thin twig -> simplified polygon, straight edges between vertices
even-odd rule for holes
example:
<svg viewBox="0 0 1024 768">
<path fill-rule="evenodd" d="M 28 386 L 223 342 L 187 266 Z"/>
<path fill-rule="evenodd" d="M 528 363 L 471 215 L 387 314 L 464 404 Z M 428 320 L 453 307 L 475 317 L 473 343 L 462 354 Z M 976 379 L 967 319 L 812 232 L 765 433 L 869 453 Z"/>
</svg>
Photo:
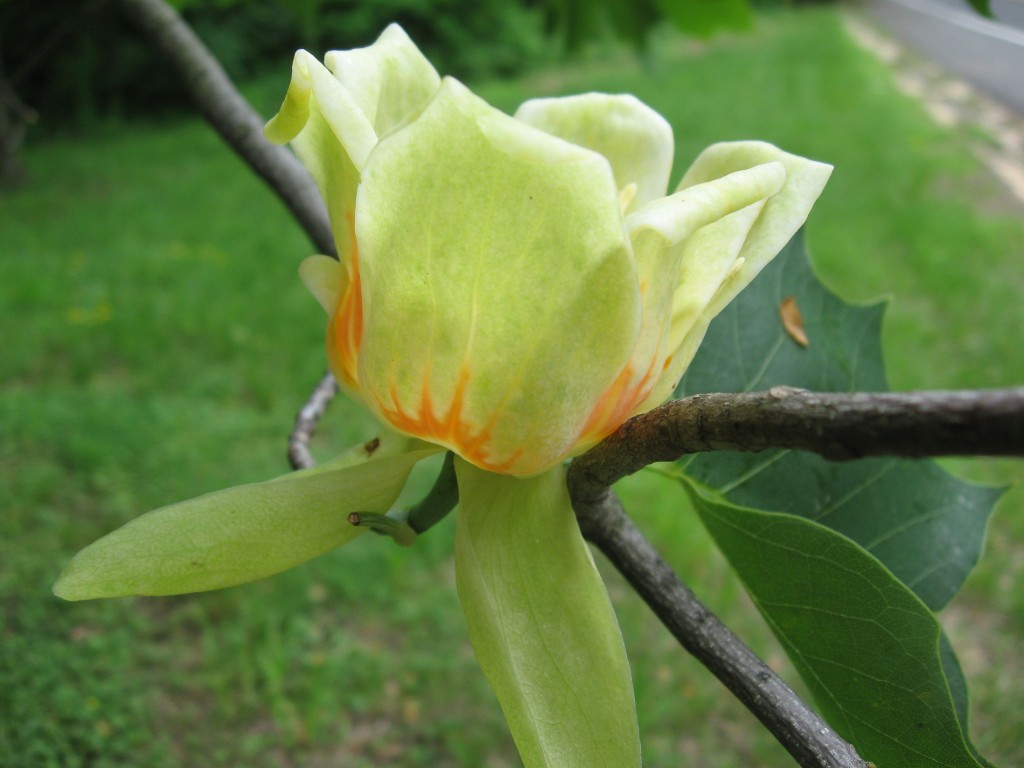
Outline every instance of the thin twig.
<svg viewBox="0 0 1024 768">
<path fill-rule="evenodd" d="M 148 35 L 176 70 L 202 114 L 236 152 L 268 185 L 285 203 L 318 250 L 323 254 L 337 256 L 325 207 L 316 185 L 303 167 L 289 151 L 265 140 L 261 132 L 265 122 L 239 93 L 217 60 L 178 13 L 163 0 L 116 0 L 121 10 Z"/>
<path fill-rule="evenodd" d="M 317 463 L 311 452 L 310 441 L 315 433 L 318 422 L 322 418 L 331 402 L 339 391 L 336 380 L 328 371 L 315 386 L 308 399 L 296 416 L 296 420 L 289 437 L 287 454 L 290 465 L 297 470 L 315 467 Z"/>
<path fill-rule="evenodd" d="M 585 503 L 573 503 L 584 536 L 596 545 L 623 575 L 685 649 L 707 667 L 766 727 L 804 768 L 867 768 L 870 764 L 861 759 L 854 748 L 837 734 L 777 675 L 706 607 L 662 559 L 624 511 L 618 498 L 609 489 L 603 496 Z"/>
</svg>

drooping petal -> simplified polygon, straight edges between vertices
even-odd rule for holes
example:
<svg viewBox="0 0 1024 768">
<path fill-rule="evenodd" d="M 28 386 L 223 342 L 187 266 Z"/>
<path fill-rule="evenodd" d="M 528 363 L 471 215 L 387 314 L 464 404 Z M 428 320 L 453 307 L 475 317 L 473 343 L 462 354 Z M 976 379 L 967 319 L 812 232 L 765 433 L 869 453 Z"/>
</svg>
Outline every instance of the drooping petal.
<svg viewBox="0 0 1024 768">
<path fill-rule="evenodd" d="M 621 190 L 636 184 L 636 193 L 626 211 L 635 209 L 666 194 L 673 158 L 674 146 L 672 128 L 660 115 L 631 95 L 615 95 L 590 93 L 567 97 L 535 99 L 523 103 L 515 114 L 516 118 L 556 136 L 598 152 L 608 159 L 612 167 L 617 186 Z"/>
<path fill-rule="evenodd" d="M 615 181 L 604 157 L 534 129 L 493 109 L 454 80 L 446 79 L 434 100 L 414 122 L 381 141 L 367 165 L 359 193 L 356 222 L 362 272 L 364 325 L 359 362 L 359 384 L 371 409 L 396 430 L 443 444 L 481 467 L 515 474 L 536 473 L 559 461 L 572 446 L 600 393 L 612 382 L 634 346 L 641 311 L 634 266 L 623 229 Z"/>
<path fill-rule="evenodd" d="M 683 294 L 681 301 L 699 301 L 702 309 L 735 261 L 736 249 L 743 243 L 741 238 L 732 250 L 723 251 L 717 242 L 710 242 L 703 233 L 720 231 L 722 221 L 747 216 L 783 187 L 786 171 L 781 163 L 765 163 L 651 202 L 629 215 L 626 220 L 636 258 L 640 288 L 643 299 L 643 321 L 638 340 L 629 361 L 611 387 L 604 393 L 581 435 L 576 451 L 585 450 L 615 429 L 628 417 L 646 408 L 642 407 L 657 389 L 666 372 L 674 363 L 673 306 L 678 295 Z M 686 253 L 695 253 L 695 258 L 687 259 Z"/>
<path fill-rule="evenodd" d="M 491 474 L 457 459 L 460 500 L 456 532 L 456 581 L 476 657 L 497 695 L 526 768 L 628 768 L 640 765 L 640 749 L 630 672 L 618 626 L 607 593 L 574 519 L 561 466 L 529 479 Z"/>
<path fill-rule="evenodd" d="M 149 512 L 87 547 L 74 557 L 54 586 L 54 593 L 65 599 L 74 600 L 133 595 L 163 595 L 212 590 L 252 581 L 287 569 L 349 542 L 367 529 L 346 522 L 350 512 L 385 512 L 398 496 L 414 464 L 439 450 L 414 440 L 395 436 L 382 442 L 371 452 L 362 446 L 325 465 L 265 482 L 227 489 Z"/>
<path fill-rule="evenodd" d="M 328 52 L 325 57 L 325 63 L 359 106 L 378 137 L 382 137 L 398 126 L 416 115 L 429 101 L 440 85 L 440 76 L 400 26 L 392 23 L 371 46 L 358 49 Z"/>
</svg>

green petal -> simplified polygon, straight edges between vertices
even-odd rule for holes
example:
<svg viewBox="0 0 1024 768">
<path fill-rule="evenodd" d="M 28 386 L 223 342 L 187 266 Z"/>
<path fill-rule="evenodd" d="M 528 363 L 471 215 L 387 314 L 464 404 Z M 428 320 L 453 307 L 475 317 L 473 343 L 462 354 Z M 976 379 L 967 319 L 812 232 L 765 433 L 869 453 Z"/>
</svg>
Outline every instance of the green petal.
<svg viewBox="0 0 1024 768">
<path fill-rule="evenodd" d="M 296 153 L 316 182 L 326 205 L 340 262 L 348 268 L 354 255 L 354 211 L 356 190 L 359 182 L 359 173 L 342 138 L 347 130 L 356 137 L 354 145 L 364 156 L 376 141 L 372 127 L 352 100 L 324 67 L 309 53 L 300 50 L 294 57 L 292 80 L 280 111 L 265 127 L 267 138 L 280 144 L 291 140 Z M 338 106 L 322 105 L 319 99 L 328 98 L 342 90 L 340 97 L 342 114 L 347 109 L 350 120 L 337 116 Z M 324 114 L 325 107 L 340 124 L 331 126 Z M 314 78 L 321 86 L 314 91 Z"/>
<path fill-rule="evenodd" d="M 699 310 L 703 308 L 717 289 L 735 260 L 741 238 L 732 250 L 723 249 L 727 238 L 707 235 L 722 232 L 722 219 L 735 219 L 740 211 L 760 205 L 783 186 L 786 174 L 781 163 L 768 163 L 702 184 L 668 197 L 652 201 L 627 217 L 625 222 L 633 244 L 643 304 L 643 320 L 640 334 L 629 363 L 616 385 L 603 401 L 600 414 L 591 424 L 579 447 L 584 449 L 602 438 L 633 414 L 644 411 L 664 400 L 670 392 L 666 375 L 673 376 L 678 365 L 678 342 L 675 338 L 673 308 L 684 291 L 684 307 L 697 301 Z"/>
<path fill-rule="evenodd" d="M 300 278 L 305 286 L 314 296 L 329 316 L 337 310 L 342 293 L 347 282 L 346 273 L 339 261 L 329 257 L 320 255 L 316 255 L 305 258 L 299 268 Z"/>
<path fill-rule="evenodd" d="M 677 191 L 683 191 L 716 178 L 769 163 L 780 162 L 786 170 L 785 182 L 780 191 L 771 196 L 750 232 L 739 254 L 744 261 L 736 276 L 716 295 L 706 311 L 712 317 L 718 314 L 778 253 L 804 223 L 814 203 L 820 195 L 832 171 L 832 166 L 787 153 L 768 143 L 748 141 L 715 144 L 703 151 L 683 177 Z"/>
<path fill-rule="evenodd" d="M 293 58 L 291 80 L 281 107 L 278 112 L 267 124 L 264 129 L 264 136 L 273 143 L 284 144 L 290 141 L 301 132 L 309 118 L 309 112 L 312 90 L 308 68 L 308 61 L 314 58 L 306 50 L 298 50 Z"/>
<path fill-rule="evenodd" d="M 619 190 L 635 183 L 637 191 L 631 207 L 635 208 L 666 194 L 673 158 L 674 145 L 671 127 L 660 115 L 631 95 L 615 95 L 589 93 L 570 97 L 535 99 L 522 103 L 514 117 L 549 133 L 600 153 L 610 161 Z"/>
<path fill-rule="evenodd" d="M 399 25 L 391 24 L 370 47 L 345 51 L 329 51 L 325 57 L 325 64 L 350 94 L 372 125 L 377 135 L 381 137 L 420 112 L 440 86 L 440 76 Z"/>
<path fill-rule="evenodd" d="M 553 766 L 561 768 L 627 768 L 640 765 L 640 749 L 631 678 L 619 629 L 608 596 L 572 513 L 561 466 L 529 479 L 490 474 L 458 459 L 456 465 L 460 494 L 456 534 L 456 580 L 475 655 L 498 697 L 526 768 Z"/>
<path fill-rule="evenodd" d="M 614 179 L 604 157 L 532 128 L 489 107 L 454 80 L 448 79 L 420 118 L 380 142 L 368 162 L 359 194 L 356 224 L 360 248 L 364 317 L 359 376 L 360 388 L 379 416 L 398 430 L 441 443 L 482 467 L 518 474 L 535 473 L 555 464 L 570 450 L 602 391 L 614 380 L 633 347 L 639 323 L 640 303 L 633 260 L 625 238 Z"/>
<path fill-rule="evenodd" d="M 666 365 L 656 386 L 636 411 L 641 412 L 657 405 L 669 397 L 696 352 L 712 319 L 738 294 L 783 247 L 804 222 L 831 173 L 831 166 L 795 156 L 764 142 L 734 142 L 714 145 L 705 150 L 688 170 L 674 195 L 643 208 L 627 220 L 636 246 L 644 228 L 661 234 L 666 244 L 674 244 L 674 256 L 679 259 L 678 281 L 675 285 Z M 709 216 L 703 227 L 693 227 L 693 214 L 685 216 L 681 209 L 692 202 L 709 213 L 717 209 L 720 214 Z"/>
<path fill-rule="evenodd" d="M 377 136 L 370 121 L 348 90 L 310 53 L 300 49 L 293 59 L 292 80 L 279 113 L 270 120 L 264 130 L 265 137 L 277 144 L 294 140 L 303 131 L 315 109 L 319 111 L 327 126 L 358 170 L 377 141 Z M 317 170 L 310 168 L 315 177 Z"/>
<path fill-rule="evenodd" d="M 259 579 L 292 567 L 350 541 L 365 531 L 346 522 L 350 512 L 385 512 L 397 498 L 414 464 L 439 449 L 396 437 L 369 453 L 361 446 L 323 466 L 268 481 L 224 490 L 149 512 L 85 548 L 73 558 L 53 588 L 56 595 L 68 600 L 135 595 L 167 595 L 218 589 Z"/>
<path fill-rule="evenodd" d="M 736 212 L 700 230 L 683 245 L 678 287 L 674 293 L 668 347 L 671 351 L 672 358 L 647 402 L 641 405 L 641 411 L 658 405 L 670 396 L 695 355 L 714 316 L 708 308 L 717 297 L 730 290 L 734 282 L 742 279 L 743 262 L 739 261 L 741 252 L 750 235 L 751 230 L 763 213 L 765 200 Z"/>
</svg>

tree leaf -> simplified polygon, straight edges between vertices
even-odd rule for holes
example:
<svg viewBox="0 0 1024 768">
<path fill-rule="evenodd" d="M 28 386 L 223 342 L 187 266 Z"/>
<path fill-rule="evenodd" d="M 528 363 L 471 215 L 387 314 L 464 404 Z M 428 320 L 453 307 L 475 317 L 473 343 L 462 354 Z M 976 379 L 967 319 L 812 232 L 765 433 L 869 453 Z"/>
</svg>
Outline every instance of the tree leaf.
<svg viewBox="0 0 1024 768">
<path fill-rule="evenodd" d="M 722 492 L 735 504 L 804 516 L 846 535 L 877 557 L 933 610 L 942 608 L 955 595 L 980 555 L 986 523 L 1001 490 L 977 487 L 957 480 L 930 461 L 879 458 L 843 463 L 832 463 L 813 454 L 794 451 L 773 451 L 757 453 L 712 453 L 689 456 L 680 462 L 688 475 Z M 887 391 L 880 336 L 884 305 L 857 307 L 845 303 L 822 286 L 812 271 L 801 234 L 796 236 L 770 266 L 714 320 L 698 353 L 676 391 L 676 396 L 713 391 L 739 392 L 787 385 L 822 391 Z M 801 309 L 805 331 L 813 343 L 805 348 L 789 337 L 779 316 L 779 305 L 790 296 Z"/>
<path fill-rule="evenodd" d="M 460 495 L 455 544 L 457 586 L 476 657 L 498 697 L 526 768 L 627 768 L 640 765 L 640 748 L 632 685 L 623 642 L 608 596 L 574 518 L 561 466 L 527 479 L 487 473 L 458 458 L 456 464 Z"/>
<path fill-rule="evenodd" d="M 876 674 L 879 659 L 851 640 L 844 623 L 805 605 L 802 621 L 788 624 L 804 591 L 809 597 L 832 587 L 834 608 L 860 600 L 879 609 L 915 598 L 933 612 L 948 604 L 979 557 L 988 516 L 1001 491 L 972 486 L 954 478 L 932 462 L 881 458 L 834 464 L 812 454 L 794 451 L 769 451 L 756 454 L 727 452 L 689 456 L 678 462 L 688 477 L 717 494 L 713 503 L 699 495 L 699 512 L 734 567 L 740 572 L 773 629 L 786 635 L 783 641 L 835 728 L 856 743 L 868 731 L 852 723 L 869 723 L 888 751 L 867 757 L 881 763 L 907 764 L 896 745 L 916 743 L 914 731 L 930 730 L 945 719 L 905 721 L 888 704 L 902 701 L 881 677 L 873 697 L 855 695 L 829 672 L 833 666 L 865 682 Z M 709 391 L 749 391 L 783 384 L 822 391 L 886 390 L 880 335 L 883 306 L 853 307 L 827 291 L 812 273 L 802 236 L 798 234 L 770 266 L 714 321 L 676 396 Z M 928 638 L 936 644 L 926 663 L 893 668 L 906 692 L 939 686 L 948 689 L 961 740 L 966 732 L 966 690 L 951 648 L 939 655 L 940 629 L 932 617 Z M 752 511 L 787 523 L 770 531 L 777 542 L 759 553 L 728 526 L 749 526 Z M 789 296 L 799 305 L 810 345 L 804 348 L 788 335 L 779 314 L 780 303 Z M 890 611 L 880 622 L 902 642 L 914 645 L 923 624 L 914 610 L 912 622 L 902 621 L 902 613 Z M 790 548 L 793 564 L 779 560 L 776 569 L 752 572 L 774 557 L 768 550 Z M 850 583 L 845 575 L 854 559 L 859 573 L 871 573 Z M 772 595 L 788 589 L 795 603 L 784 605 Z M 814 581 L 808 567 L 795 565 L 807 558 L 814 566 Z M 896 578 L 887 581 L 875 573 L 881 569 Z M 843 552 L 842 561 L 822 553 Z M 850 547 L 862 549 L 858 561 Z M 897 602 L 897 588 L 907 592 Z"/>
<path fill-rule="evenodd" d="M 878 765 L 981 768 L 965 737 L 964 712 L 954 699 L 942 662 L 943 633 L 931 611 L 875 558 L 853 542 L 826 527 L 800 517 L 734 506 L 695 484 L 688 489 L 704 523 L 738 573 L 756 603 L 814 695 L 823 716 L 845 738 L 855 745 L 862 756 Z"/>
<path fill-rule="evenodd" d="M 994 16 L 991 10 L 990 0 L 967 0 L 974 9 L 977 12 L 981 15 L 991 18 L 995 17 Z"/>
</svg>

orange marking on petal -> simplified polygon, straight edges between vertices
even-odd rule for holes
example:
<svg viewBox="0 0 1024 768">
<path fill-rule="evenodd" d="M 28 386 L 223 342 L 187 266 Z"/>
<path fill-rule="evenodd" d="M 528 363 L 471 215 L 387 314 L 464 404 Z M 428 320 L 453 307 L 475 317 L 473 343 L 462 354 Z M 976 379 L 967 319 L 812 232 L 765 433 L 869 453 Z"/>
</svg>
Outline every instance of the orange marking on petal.
<svg viewBox="0 0 1024 768">
<path fill-rule="evenodd" d="M 349 212 L 346 216 L 349 224 L 350 250 L 348 269 L 349 279 L 344 293 L 328 327 L 328 355 L 331 360 L 336 361 L 343 383 L 358 389 L 358 354 L 362 339 L 364 320 L 358 250 L 355 234 L 353 213 Z"/>
<path fill-rule="evenodd" d="M 649 395 L 654 383 L 653 374 L 657 359 L 655 354 L 641 378 L 634 382 L 635 371 L 631 362 L 626 365 L 615 380 L 601 396 L 586 423 L 577 442 L 591 444 L 595 443 L 610 434 L 622 424 L 639 404 Z"/>
<path fill-rule="evenodd" d="M 393 381 L 389 386 L 390 408 L 377 397 L 377 405 L 388 422 L 401 432 L 449 447 L 464 458 L 489 471 L 504 472 L 511 468 L 524 452 L 521 448 L 513 452 L 510 458 L 501 462 L 492 461 L 487 446 L 493 436 L 493 427 L 501 413 L 494 413 L 482 429 L 476 429 L 461 418 L 471 377 L 467 366 L 463 364 L 459 370 L 451 402 L 444 414 L 437 416 L 429 384 L 430 374 L 429 366 L 424 373 L 417 411 L 414 415 L 402 405 L 396 385 Z"/>
</svg>

